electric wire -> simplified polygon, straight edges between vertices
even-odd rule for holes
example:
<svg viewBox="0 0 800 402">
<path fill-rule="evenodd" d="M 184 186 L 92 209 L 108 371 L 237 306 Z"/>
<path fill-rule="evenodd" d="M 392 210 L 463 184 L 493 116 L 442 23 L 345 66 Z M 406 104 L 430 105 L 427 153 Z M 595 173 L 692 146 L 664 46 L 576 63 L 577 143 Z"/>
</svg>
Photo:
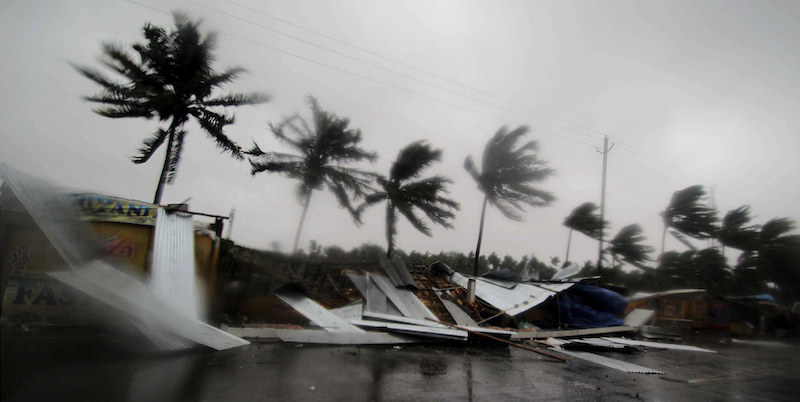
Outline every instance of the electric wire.
<svg viewBox="0 0 800 402">
<path fill-rule="evenodd" d="M 192 1 L 187 1 L 192 4 L 239 20 L 345 57 L 457 95 L 524 117 L 529 118 L 597 140 L 599 138 L 529 116 L 449 89 L 354 57 L 264 26 Z M 368 81 L 430 100 L 441 103 L 499 121 L 505 121 L 501 117 L 479 111 L 374 79 L 289 52 L 245 38 L 212 28 L 212 31 L 296 58 Z M 453 84 L 514 105 L 551 118 L 603 135 L 604 133 L 569 121 L 545 114 L 493 95 L 447 79 L 359 47 L 278 18 L 234 2 L 228 1 L 230 3 L 268 17 L 387 60 Z M 610 137 L 624 149 L 656 165 L 678 171 L 684 177 L 714 185 L 728 194 L 728 197 L 744 204 L 750 204 L 733 196 L 732 192 L 663 159 L 627 144 L 615 137 Z M 580 141 L 560 134 L 534 127 L 535 131 L 548 134 L 580 144 L 596 148 L 595 145 Z M 642 168 L 649 170 L 681 185 L 679 181 L 644 165 L 616 155 L 617 157 Z M 123 0 L 129 3 L 168 15 L 171 13 L 129 0 Z"/>
<path fill-rule="evenodd" d="M 509 112 L 525 118 L 536 120 L 571 132 L 580 135 L 588 137 L 592 139 L 599 140 L 599 138 L 562 126 L 533 117 L 499 105 L 462 93 L 452 90 L 443 86 L 408 75 L 382 66 L 329 48 L 285 33 L 280 31 L 242 18 L 220 10 L 215 9 L 193 1 L 187 0 L 189 3 L 226 16 L 252 25 L 271 32 L 278 34 L 315 47 L 372 67 L 380 69 L 417 82 L 442 90 L 461 97 Z"/>
<path fill-rule="evenodd" d="M 226 1 L 231 4 L 319 36 L 397 64 L 410 69 L 452 84 L 530 111 L 598 134 L 606 136 L 607 134 L 579 124 L 537 111 L 533 109 L 496 96 L 490 93 L 473 88 L 416 67 L 407 64 L 372 51 L 315 31 L 244 5 L 228 0 Z M 343 56 L 404 77 L 454 94 L 528 118 L 533 118 L 508 109 L 449 89 L 426 81 L 420 80 L 402 73 L 365 61 L 284 33 L 279 31 L 200 4 L 192 1 L 189 2 L 219 13 L 232 17 L 259 27 Z M 717 185 L 710 180 L 703 178 L 680 167 L 642 150 L 629 145 L 614 136 L 613 140 L 632 153 L 642 153 L 641 157 L 663 165 L 671 169 L 681 170 L 685 175 L 706 183 L 713 185 L 727 193 L 729 197 L 739 202 L 748 203 L 736 197 L 728 190 Z M 598 140 L 599 138 L 545 121 L 544 123 L 567 130 L 574 133 Z"/>
</svg>

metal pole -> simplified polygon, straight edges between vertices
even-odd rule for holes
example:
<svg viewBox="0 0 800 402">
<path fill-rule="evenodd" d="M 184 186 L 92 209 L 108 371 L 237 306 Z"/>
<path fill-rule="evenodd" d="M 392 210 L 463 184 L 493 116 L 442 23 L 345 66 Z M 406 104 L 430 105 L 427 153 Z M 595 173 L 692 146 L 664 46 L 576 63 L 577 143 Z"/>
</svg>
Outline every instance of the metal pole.
<svg viewBox="0 0 800 402">
<path fill-rule="evenodd" d="M 604 223 L 605 201 L 606 180 L 607 166 L 607 157 L 608 153 L 614 145 L 613 143 L 610 149 L 608 146 L 608 137 L 604 136 L 604 142 L 603 157 L 602 180 L 601 194 L 600 213 L 601 229 L 599 235 L 599 244 L 597 268 L 597 274 L 600 278 L 598 283 L 602 284 L 602 277 L 601 273 L 602 267 L 603 245 L 603 236 L 604 228 L 602 227 Z"/>
</svg>

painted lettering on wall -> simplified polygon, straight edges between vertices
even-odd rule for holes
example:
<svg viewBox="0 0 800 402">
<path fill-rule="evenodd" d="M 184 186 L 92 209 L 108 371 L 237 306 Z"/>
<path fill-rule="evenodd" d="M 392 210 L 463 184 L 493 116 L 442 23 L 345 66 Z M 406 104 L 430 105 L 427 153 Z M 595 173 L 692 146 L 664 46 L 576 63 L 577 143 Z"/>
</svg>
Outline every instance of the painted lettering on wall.
<svg viewBox="0 0 800 402">
<path fill-rule="evenodd" d="M 154 225 L 156 216 L 157 209 L 155 205 L 138 203 L 133 201 L 114 198 L 91 194 L 74 194 L 84 215 L 88 220 L 113 221 L 143 224 L 150 225 Z"/>
<path fill-rule="evenodd" d="M 12 251 L 11 261 L 13 268 L 13 274 L 24 274 L 27 266 L 30 260 L 30 245 L 26 244 L 19 244 L 16 251 Z"/>
</svg>

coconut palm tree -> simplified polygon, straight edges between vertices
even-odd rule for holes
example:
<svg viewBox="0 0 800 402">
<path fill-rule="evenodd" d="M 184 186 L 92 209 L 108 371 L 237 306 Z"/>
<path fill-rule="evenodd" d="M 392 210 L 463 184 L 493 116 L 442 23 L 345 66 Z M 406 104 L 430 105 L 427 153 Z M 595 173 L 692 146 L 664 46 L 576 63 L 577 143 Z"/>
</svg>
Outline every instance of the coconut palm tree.
<svg viewBox="0 0 800 402">
<path fill-rule="evenodd" d="M 643 228 L 638 224 L 631 224 L 622 228 L 613 239 L 609 241 L 609 246 L 605 249 L 616 259 L 620 259 L 623 261 L 642 269 L 650 269 L 643 264 L 653 259 L 648 255 L 654 251 L 653 247 L 642 244 L 647 239 L 643 234 Z"/>
<path fill-rule="evenodd" d="M 722 220 L 720 229 L 718 231 L 717 238 L 724 247 L 731 247 L 743 251 L 756 249 L 758 241 L 759 229 L 758 225 L 749 225 L 752 219 L 750 215 L 750 207 L 746 205 L 733 210 L 729 211 Z"/>
<path fill-rule="evenodd" d="M 352 206 L 350 199 L 364 196 L 375 174 L 346 166 L 363 161 L 375 162 L 377 154 L 359 147 L 362 137 L 360 130 L 348 128 L 349 120 L 322 109 L 315 97 L 307 96 L 307 102 L 312 112 L 312 121 L 308 122 L 297 114 L 284 118 L 280 124 L 276 125 L 269 123 L 270 130 L 277 139 L 296 151 L 298 155 L 275 152 L 263 152 L 256 143 L 248 152 L 253 175 L 264 171 L 280 174 L 299 181 L 296 192 L 297 198 L 304 206 L 294 240 L 293 253 L 297 250 L 301 232 L 313 191 L 327 187 L 335 196 L 340 206 L 349 212 L 357 224 L 361 223 L 358 211 Z"/>
<path fill-rule="evenodd" d="M 608 222 L 601 220 L 600 216 L 596 211 L 600 208 L 592 202 L 586 202 L 573 209 L 569 216 L 565 218 L 563 225 L 569 228 L 568 242 L 565 263 L 569 261 L 569 254 L 571 242 L 571 236 L 574 229 L 593 239 L 598 240 L 601 232 L 608 226 Z"/>
<path fill-rule="evenodd" d="M 664 225 L 662 240 L 661 254 L 663 255 L 664 251 L 666 233 L 668 228 L 672 228 L 685 235 L 698 239 L 709 239 L 716 235 L 717 228 L 716 223 L 718 222 L 717 211 L 713 208 L 708 206 L 703 203 L 706 193 L 702 185 L 696 185 L 674 192 L 669 204 L 661 214 Z"/>
<path fill-rule="evenodd" d="M 415 214 L 415 210 L 421 211 L 432 223 L 448 228 L 452 228 L 451 220 L 455 217 L 454 211 L 460 208 L 457 202 L 442 195 L 447 192 L 446 185 L 452 183 L 449 179 L 438 175 L 422 179 L 418 179 L 424 169 L 441 160 L 442 153 L 441 149 L 432 149 L 430 145 L 424 141 L 417 141 L 406 146 L 399 153 L 390 170 L 389 178 L 380 176 L 376 179 L 382 190 L 366 196 L 365 201 L 358 209 L 360 213 L 364 208 L 386 200 L 386 222 L 387 258 L 391 259 L 396 232 L 397 212 L 401 214 L 419 231 L 428 236 L 432 236 L 430 229 L 423 219 Z"/>
<path fill-rule="evenodd" d="M 479 189 L 484 195 L 477 246 L 475 256 L 474 275 L 477 273 L 486 208 L 489 203 L 499 209 L 504 216 L 515 221 L 521 221 L 523 216 L 517 211 L 524 211 L 522 204 L 538 207 L 549 205 L 555 198 L 552 193 L 536 188 L 532 184 L 544 181 L 555 172 L 545 162 L 538 157 L 538 141 L 530 141 L 517 148 L 517 142 L 530 131 L 527 126 L 521 126 L 509 132 L 508 126 L 502 126 L 485 146 L 480 171 L 470 155 L 465 160 L 464 166 L 476 182 Z"/>
<path fill-rule="evenodd" d="M 756 270 L 762 278 L 766 278 L 777 285 L 781 293 L 781 298 L 785 301 L 795 298 L 800 297 L 800 260 L 800 235 L 790 234 L 796 227 L 795 222 L 788 218 L 775 218 L 765 223 L 759 230 L 756 249 L 744 251 L 737 265 L 737 269 L 744 270 Z"/>
<path fill-rule="evenodd" d="M 111 79 L 98 70 L 84 66 L 72 65 L 78 72 L 101 86 L 101 92 L 83 99 L 104 105 L 93 110 L 98 114 L 111 118 L 130 118 L 139 117 L 149 119 L 156 117 L 162 122 L 168 122 L 166 129 L 161 127 L 144 141 L 132 161 L 138 164 L 146 162 L 165 141 L 167 150 L 154 199 L 155 204 L 160 204 L 164 184 L 174 181 L 187 132 L 183 128 L 190 118 L 194 119 L 219 148 L 238 159 L 243 159 L 241 148 L 223 133 L 224 127 L 234 122 L 234 117 L 225 113 L 224 108 L 265 102 L 270 98 L 263 93 L 212 95 L 215 90 L 238 77 L 244 70 L 239 67 L 230 68 L 220 73 L 213 70 L 212 65 L 217 37 L 215 33 L 200 33 L 200 21 L 192 21 L 184 14 L 173 12 L 175 30 L 167 32 L 164 28 L 146 23 L 143 29 L 145 43 L 133 43 L 133 54 L 123 46 L 107 42 L 102 45 L 102 64 L 125 79 L 121 82 Z"/>
</svg>

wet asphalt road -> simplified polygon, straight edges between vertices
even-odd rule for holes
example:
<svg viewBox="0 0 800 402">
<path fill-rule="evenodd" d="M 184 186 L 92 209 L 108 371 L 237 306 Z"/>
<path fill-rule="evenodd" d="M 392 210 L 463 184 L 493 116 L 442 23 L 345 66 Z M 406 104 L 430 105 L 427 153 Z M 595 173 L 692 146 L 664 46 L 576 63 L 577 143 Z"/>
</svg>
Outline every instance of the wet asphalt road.
<svg viewBox="0 0 800 402">
<path fill-rule="evenodd" d="M 157 353 L 135 332 L 104 329 L 69 329 L 20 331 L 16 329 L 2 328 L 2 401 L 304 401 L 497 401 L 520 400 L 553 401 L 628 400 L 657 401 L 743 400 L 754 401 L 796 401 L 800 396 L 800 347 L 750 346 L 720 342 L 718 335 L 694 337 L 686 343 L 718 350 L 717 354 L 662 350 L 630 353 L 608 352 L 604 355 L 666 372 L 666 376 L 625 373 L 573 358 L 566 363 L 559 363 L 529 351 L 497 345 L 428 344 L 370 347 L 333 347 L 276 343 L 256 343 L 245 347 L 219 352 L 201 347 L 171 354 Z"/>
</svg>

